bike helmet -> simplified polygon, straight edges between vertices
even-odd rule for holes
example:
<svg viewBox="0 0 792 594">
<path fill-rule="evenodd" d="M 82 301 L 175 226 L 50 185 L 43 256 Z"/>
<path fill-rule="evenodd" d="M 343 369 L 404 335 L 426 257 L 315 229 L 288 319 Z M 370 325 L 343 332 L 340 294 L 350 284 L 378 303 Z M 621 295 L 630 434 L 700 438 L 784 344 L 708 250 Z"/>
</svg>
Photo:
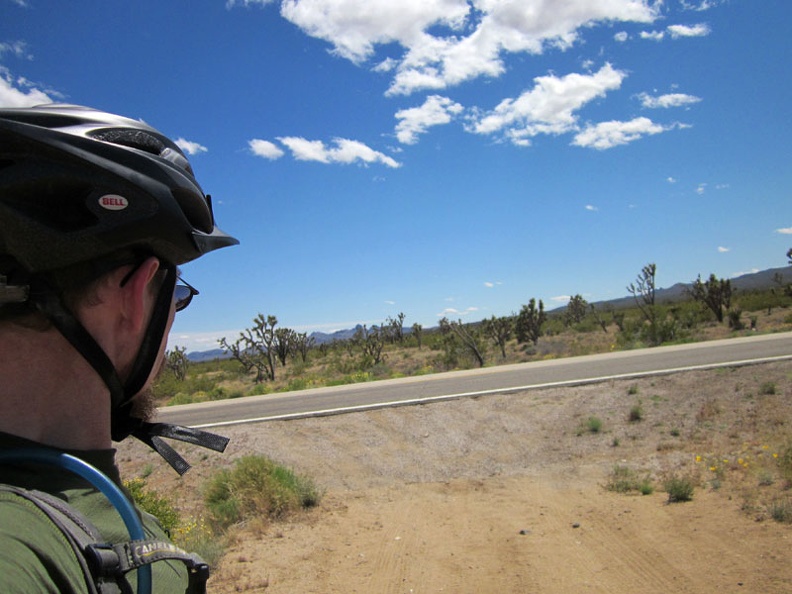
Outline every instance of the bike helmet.
<svg viewBox="0 0 792 594">
<path fill-rule="evenodd" d="M 198 185 L 186 156 L 173 141 L 143 122 L 81 106 L 52 104 L 26 108 L 0 109 L 0 306 L 5 302 L 26 302 L 45 314 L 103 378 L 111 392 L 113 437 L 117 441 L 133 433 L 151 445 L 151 432 L 173 436 L 182 432 L 130 418 L 131 400 L 149 378 L 165 331 L 172 292 L 176 280 L 175 267 L 216 249 L 237 244 L 238 240 L 216 228 L 211 200 Z M 120 253 L 136 253 L 141 258 L 156 256 L 168 273 L 133 370 L 123 384 L 109 359 L 64 303 L 61 289 L 52 283 L 53 274 L 73 266 L 105 261 Z"/>
</svg>

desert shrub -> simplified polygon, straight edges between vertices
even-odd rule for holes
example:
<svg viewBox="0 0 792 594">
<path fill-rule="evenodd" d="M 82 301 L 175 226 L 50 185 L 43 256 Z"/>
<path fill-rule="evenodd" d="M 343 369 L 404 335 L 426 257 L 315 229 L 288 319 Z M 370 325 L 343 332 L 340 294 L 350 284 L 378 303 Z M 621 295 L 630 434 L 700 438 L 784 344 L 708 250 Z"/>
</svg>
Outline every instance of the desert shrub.
<svg viewBox="0 0 792 594">
<path fill-rule="evenodd" d="M 585 420 L 581 422 L 576 433 L 578 436 L 587 433 L 601 433 L 603 425 L 602 420 L 595 416 L 591 416 Z"/>
<path fill-rule="evenodd" d="M 320 501 L 321 493 L 310 479 L 298 475 L 290 469 L 278 464 L 263 456 L 252 455 L 239 458 L 232 469 L 223 469 L 209 481 L 204 493 L 204 499 L 208 510 L 211 523 L 218 528 L 223 529 L 252 517 L 267 517 L 273 519 L 279 519 L 299 509 L 315 506 Z"/>
<path fill-rule="evenodd" d="M 705 423 L 710 421 L 716 417 L 721 412 L 719 404 L 714 400 L 708 397 L 696 413 L 696 419 L 697 423 Z"/>
<path fill-rule="evenodd" d="M 740 308 L 745 311 L 757 311 L 788 306 L 789 302 L 784 292 L 772 289 L 770 290 L 746 291 L 740 291 L 737 301 Z"/>
<path fill-rule="evenodd" d="M 745 326 L 741 319 L 742 314 L 742 310 L 738 309 L 733 309 L 727 312 L 728 323 L 729 328 L 736 331 L 743 330 Z"/>
<path fill-rule="evenodd" d="M 220 376 L 203 374 L 198 375 L 193 372 L 191 367 L 191 373 L 185 380 L 179 380 L 172 372 L 163 372 L 151 388 L 155 398 L 163 400 L 171 399 L 181 393 L 189 395 L 199 392 L 204 392 L 209 393 L 216 388 Z"/>
<path fill-rule="evenodd" d="M 616 465 L 611 473 L 605 486 L 606 489 L 610 491 L 624 494 L 636 492 L 646 495 L 653 493 L 654 489 L 648 473 L 642 474 L 625 466 Z"/>
<path fill-rule="evenodd" d="M 778 468 L 781 475 L 786 481 L 792 482 L 792 443 L 789 443 L 781 452 L 777 459 Z"/>
<path fill-rule="evenodd" d="M 171 534 L 174 544 L 186 551 L 198 554 L 211 568 L 216 568 L 226 551 L 227 544 L 226 539 L 219 537 L 202 517 L 196 519 L 192 518 L 180 524 Z"/>
<path fill-rule="evenodd" d="M 692 480 L 688 478 L 676 476 L 671 476 L 664 482 L 664 489 L 668 495 L 668 503 L 690 501 L 693 499 L 694 487 Z"/>
<path fill-rule="evenodd" d="M 196 553 L 211 567 L 216 567 L 225 552 L 226 545 L 223 539 L 218 537 L 202 517 L 183 519 L 171 499 L 147 488 L 145 479 L 136 478 L 124 482 L 124 486 L 131 497 L 140 508 L 155 517 L 170 536 L 175 544 L 184 550 Z"/>
<path fill-rule="evenodd" d="M 776 385 L 774 382 L 768 381 L 760 385 L 759 392 L 760 395 L 773 395 L 777 393 Z"/>
<path fill-rule="evenodd" d="M 146 487 L 146 481 L 141 478 L 136 478 L 124 482 L 124 486 L 131 497 L 138 506 L 148 513 L 156 517 L 163 528 L 169 533 L 173 531 L 180 524 L 181 520 L 178 512 L 171 501 L 166 496 L 162 496 L 151 490 Z"/>
<path fill-rule="evenodd" d="M 771 517 L 776 521 L 782 523 L 788 523 L 792 524 L 792 500 L 787 498 L 773 502 L 768 507 L 768 511 Z"/>
<path fill-rule="evenodd" d="M 307 389 L 314 386 L 314 382 L 311 378 L 305 377 L 296 377 L 289 380 L 286 389 L 288 391 L 298 391 Z"/>
<path fill-rule="evenodd" d="M 639 402 L 632 406 L 628 414 L 628 422 L 639 422 L 643 420 L 644 415 L 642 406 Z"/>
</svg>

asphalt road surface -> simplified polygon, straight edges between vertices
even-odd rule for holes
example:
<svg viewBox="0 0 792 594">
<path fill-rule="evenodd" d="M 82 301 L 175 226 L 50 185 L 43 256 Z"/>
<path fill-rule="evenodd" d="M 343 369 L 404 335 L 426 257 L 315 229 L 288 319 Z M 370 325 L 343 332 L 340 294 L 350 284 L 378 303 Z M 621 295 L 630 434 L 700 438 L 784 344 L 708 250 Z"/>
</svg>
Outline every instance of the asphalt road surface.
<svg viewBox="0 0 792 594">
<path fill-rule="evenodd" d="M 792 359 L 792 332 L 783 333 L 568 358 L 372 382 L 170 407 L 160 409 L 157 421 L 200 427 L 213 427 L 250 422 L 336 414 L 391 406 L 406 405 L 493 393 L 515 392 L 544 387 L 585 384 L 608 380 L 662 374 L 688 370 L 750 364 L 783 359 Z"/>
</svg>

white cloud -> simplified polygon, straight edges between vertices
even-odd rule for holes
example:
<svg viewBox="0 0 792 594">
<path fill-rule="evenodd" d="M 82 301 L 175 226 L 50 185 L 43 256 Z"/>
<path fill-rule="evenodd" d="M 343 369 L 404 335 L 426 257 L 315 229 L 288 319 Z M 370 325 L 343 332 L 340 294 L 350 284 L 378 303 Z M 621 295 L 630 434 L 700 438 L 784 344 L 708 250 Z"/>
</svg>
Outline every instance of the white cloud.
<svg viewBox="0 0 792 594">
<path fill-rule="evenodd" d="M 419 43 L 422 37 L 427 36 L 424 32 L 431 27 L 439 25 L 459 29 L 463 24 L 468 12 L 466 0 L 403 0 L 396 2 L 389 0 L 283 0 L 281 8 L 282 16 L 302 29 L 306 34 L 326 41 L 333 45 L 335 54 L 360 64 L 373 55 L 376 45 L 397 42 L 406 48 Z"/>
<path fill-rule="evenodd" d="M 437 314 L 437 317 L 451 317 L 460 318 L 479 311 L 479 307 L 469 307 L 464 310 L 458 310 L 454 308 L 446 308 L 441 312 Z"/>
<path fill-rule="evenodd" d="M 682 8 L 686 10 L 701 11 L 705 11 L 717 6 L 717 2 L 710 0 L 701 0 L 701 2 L 697 4 L 681 0 L 681 4 Z"/>
<path fill-rule="evenodd" d="M 13 79 L 10 73 L 7 69 L 0 67 L 0 107 L 28 107 L 40 104 L 50 103 L 54 100 L 45 92 L 37 88 L 31 83 L 23 78 Z"/>
<path fill-rule="evenodd" d="M 647 39 L 655 41 L 660 41 L 664 39 L 665 35 L 664 31 L 653 31 L 649 32 L 641 32 L 639 36 L 643 39 Z"/>
<path fill-rule="evenodd" d="M 551 2 L 526 2 L 522 0 L 479 0 L 472 2 L 464 0 L 283 0 L 280 14 L 308 34 L 331 43 L 334 53 L 359 65 L 375 56 L 376 46 L 395 43 L 403 48 L 388 95 L 409 94 L 419 90 L 441 89 L 482 76 L 498 77 L 506 70 L 501 56 L 508 53 L 542 53 L 549 49 L 567 49 L 579 40 L 578 30 L 600 23 L 627 22 L 652 23 L 659 15 L 659 3 L 651 5 L 644 0 L 555 0 Z M 390 71 L 395 64 L 389 60 L 376 66 L 379 71 Z"/>
<path fill-rule="evenodd" d="M 491 282 L 485 282 L 484 285 L 485 287 L 490 288 L 494 288 L 495 284 Z"/>
<path fill-rule="evenodd" d="M 549 300 L 559 303 L 568 303 L 571 298 L 571 296 L 567 295 L 562 295 L 560 296 L 551 297 L 551 299 Z"/>
<path fill-rule="evenodd" d="M 701 101 L 701 98 L 695 96 L 679 93 L 667 94 L 655 97 L 651 96 L 646 93 L 641 93 L 638 96 L 643 106 L 647 108 L 665 108 L 676 107 L 693 104 Z"/>
<path fill-rule="evenodd" d="M 705 183 L 700 183 L 695 190 L 698 195 L 702 195 L 705 193 L 707 185 L 709 184 Z"/>
<path fill-rule="evenodd" d="M 316 161 L 324 163 L 330 163 L 329 153 L 323 142 L 319 140 L 312 141 L 299 137 L 279 137 L 278 140 L 290 149 L 293 155 L 297 160 L 312 161 Z"/>
<path fill-rule="evenodd" d="M 727 247 L 719 246 L 717 249 L 719 253 L 727 253 L 731 251 L 731 249 Z"/>
<path fill-rule="evenodd" d="M 585 206 L 585 209 L 588 211 L 595 212 L 599 210 L 596 206 L 589 204 Z"/>
<path fill-rule="evenodd" d="M 372 68 L 373 71 L 382 73 L 391 72 L 397 67 L 398 63 L 395 59 L 389 57 L 384 60 Z"/>
<path fill-rule="evenodd" d="M 167 344 L 168 348 L 174 348 L 178 346 L 186 348 L 187 352 L 198 352 L 207 351 L 220 348 L 218 342 L 222 337 L 231 342 L 237 339 L 242 331 L 241 329 L 235 329 L 231 330 L 221 330 L 214 332 L 194 332 L 182 333 L 172 332 L 168 335 Z"/>
<path fill-rule="evenodd" d="M 269 141 L 260 139 L 253 139 L 248 142 L 248 144 L 251 150 L 254 155 L 271 160 L 275 160 L 281 157 L 285 154 L 283 150 L 273 143 Z"/>
<path fill-rule="evenodd" d="M 754 268 L 747 270 L 743 271 L 739 271 L 731 274 L 731 278 L 735 278 L 749 274 L 754 274 L 760 271 L 759 270 L 758 268 Z"/>
<path fill-rule="evenodd" d="M 242 6 L 246 7 L 253 6 L 265 6 L 274 2 L 276 0 L 226 0 L 226 8 L 230 9 L 236 6 Z"/>
<path fill-rule="evenodd" d="M 416 144 L 419 135 L 425 133 L 429 127 L 450 123 L 455 116 L 462 112 L 464 108 L 459 104 L 446 97 L 431 94 L 421 106 L 398 111 L 395 116 L 399 121 L 396 127 L 396 135 L 399 141 L 404 144 Z"/>
<path fill-rule="evenodd" d="M 648 118 L 641 117 L 628 121 L 610 121 L 588 126 L 574 138 L 572 145 L 603 150 L 630 143 L 647 135 L 654 135 L 668 130 L 669 128 L 654 123 Z"/>
<path fill-rule="evenodd" d="M 682 25 L 672 25 L 666 28 L 674 40 L 682 37 L 700 37 L 709 35 L 711 31 L 707 24 L 697 24 L 692 26 Z"/>
<path fill-rule="evenodd" d="M 181 137 L 175 140 L 175 144 L 180 148 L 186 153 L 190 155 L 194 155 L 205 152 L 208 152 L 208 149 L 204 146 L 196 142 L 189 141 Z"/>
<path fill-rule="evenodd" d="M 666 181 L 671 184 L 673 184 L 677 183 L 677 180 L 674 178 L 669 176 Z"/>
<path fill-rule="evenodd" d="M 290 149 L 295 159 L 307 161 L 315 161 L 323 163 L 337 163 L 348 164 L 356 162 L 362 162 L 366 164 L 378 162 L 392 168 L 399 168 L 401 164 L 381 152 L 375 151 L 363 143 L 358 141 L 340 138 L 333 139 L 335 147 L 329 148 L 320 140 L 313 141 L 298 137 L 279 137 L 278 140 Z"/>
<path fill-rule="evenodd" d="M 23 41 L 16 41 L 14 42 L 0 42 L 0 57 L 7 53 L 9 53 L 17 58 L 23 59 L 32 60 L 32 55 L 27 52 L 27 44 Z"/>
<path fill-rule="evenodd" d="M 629 36 L 627 32 L 622 31 L 617 33 L 614 36 L 614 40 L 621 43 L 626 42 L 629 38 Z"/>
<path fill-rule="evenodd" d="M 780 228 L 776 230 L 776 233 L 790 235 L 792 235 L 792 227 L 788 227 L 786 228 Z"/>
<path fill-rule="evenodd" d="M 539 134 L 560 134 L 574 131 L 577 126 L 577 117 L 575 113 L 587 103 L 605 95 L 608 91 L 619 88 L 626 74 L 607 64 L 594 74 L 582 74 L 574 73 L 561 77 L 551 75 L 536 77 L 534 88 L 525 92 L 516 99 L 504 99 L 494 110 L 481 116 L 469 126 L 470 131 L 480 134 L 491 134 L 501 132 L 515 144 L 524 145 L 529 143 L 531 138 Z"/>
<path fill-rule="evenodd" d="M 665 38 L 666 34 L 670 35 L 672 39 L 678 39 L 684 37 L 702 37 L 710 34 L 711 30 L 707 24 L 697 24 L 692 26 L 684 25 L 671 25 L 667 27 L 665 31 L 644 31 L 639 34 L 641 38 L 660 42 Z"/>
</svg>

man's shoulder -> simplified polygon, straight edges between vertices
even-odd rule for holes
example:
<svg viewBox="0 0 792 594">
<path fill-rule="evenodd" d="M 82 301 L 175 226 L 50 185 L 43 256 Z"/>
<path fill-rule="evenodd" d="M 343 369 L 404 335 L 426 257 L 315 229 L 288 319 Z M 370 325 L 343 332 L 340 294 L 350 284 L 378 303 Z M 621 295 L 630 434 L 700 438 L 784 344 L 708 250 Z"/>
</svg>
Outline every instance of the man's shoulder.
<svg viewBox="0 0 792 594">
<path fill-rule="evenodd" d="M 0 577 L 4 592 L 12 593 L 23 592 L 85 592 L 85 578 L 75 553 L 64 534 L 34 502 L 19 494 L 8 490 L 0 489 Z"/>
</svg>

